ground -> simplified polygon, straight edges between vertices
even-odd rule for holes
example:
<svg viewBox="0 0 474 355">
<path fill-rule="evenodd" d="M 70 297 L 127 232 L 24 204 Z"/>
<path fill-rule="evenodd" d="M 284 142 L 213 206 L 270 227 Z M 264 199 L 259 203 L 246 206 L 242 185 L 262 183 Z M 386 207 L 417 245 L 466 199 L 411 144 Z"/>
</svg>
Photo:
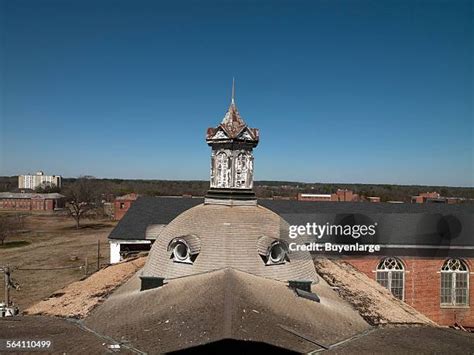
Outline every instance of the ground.
<svg viewBox="0 0 474 355">
<path fill-rule="evenodd" d="M 111 292 L 135 274 L 145 263 L 147 257 L 140 257 L 136 258 L 130 258 L 123 262 L 106 267 L 86 278 L 80 281 L 74 282 L 57 291 L 47 298 L 24 310 L 22 314 L 37 315 L 44 315 L 73 318 L 77 319 L 85 317 L 89 312 L 109 296 Z"/>
<path fill-rule="evenodd" d="M 11 296 L 16 305 L 22 310 L 49 296 L 57 290 L 86 276 L 84 267 L 86 256 L 88 263 L 88 273 L 97 271 L 97 242 L 100 241 L 100 261 L 101 265 L 107 264 L 109 260 L 109 249 L 107 237 L 115 225 L 116 221 L 104 220 L 82 220 L 80 229 L 75 229 L 75 221 L 67 216 L 54 214 L 28 213 L 25 218 L 24 231 L 8 238 L 6 248 L 0 246 L 0 266 L 8 265 L 13 269 L 12 280 L 20 285 L 20 291 L 11 290 Z M 3 300 L 4 289 L 3 274 L 0 284 L 0 299 Z M 18 243 L 23 241 L 28 243 Z"/>
</svg>

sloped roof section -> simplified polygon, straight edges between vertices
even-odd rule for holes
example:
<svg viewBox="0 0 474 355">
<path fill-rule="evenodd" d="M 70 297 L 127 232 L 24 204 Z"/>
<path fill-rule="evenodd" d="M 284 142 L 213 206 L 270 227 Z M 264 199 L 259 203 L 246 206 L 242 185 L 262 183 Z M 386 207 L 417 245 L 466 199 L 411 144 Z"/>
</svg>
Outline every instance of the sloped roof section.
<svg viewBox="0 0 474 355">
<path fill-rule="evenodd" d="M 0 198 L 3 199 L 28 199 L 32 198 L 51 199 L 58 199 L 65 198 L 65 196 L 61 194 L 57 193 L 24 193 L 4 192 L 0 192 Z"/>
<path fill-rule="evenodd" d="M 144 196 L 137 199 L 109 235 L 109 239 L 126 240 L 146 240 L 146 235 L 147 227 L 151 225 L 165 225 L 172 221 L 177 216 L 188 209 L 202 203 L 204 199 L 198 198 L 164 197 L 150 197 Z"/>
<path fill-rule="evenodd" d="M 324 281 L 313 288 L 321 299 L 321 304 L 300 297 L 284 283 L 259 277 L 232 269 L 222 269 L 213 272 L 172 280 L 160 288 L 139 292 L 139 278 L 132 279 L 95 310 L 85 321 L 87 326 L 98 332 L 114 338 L 128 339 L 139 350 L 151 353 L 158 351 L 165 353 L 172 351 L 187 349 L 225 339 L 231 339 L 260 342 L 303 353 L 322 348 L 317 343 L 329 345 L 351 337 L 370 328 L 369 324 L 347 303 L 340 298 Z M 134 312 L 117 312 L 117 310 L 129 308 L 133 304 Z"/>
<path fill-rule="evenodd" d="M 255 147 L 258 143 L 259 139 L 259 130 L 257 129 L 248 127 L 244 120 L 240 115 L 235 103 L 231 103 L 222 121 L 218 127 L 212 128 L 208 128 L 206 140 L 209 144 L 217 142 L 242 141 L 252 143 Z M 218 134 L 219 130 L 223 133 Z"/>
</svg>

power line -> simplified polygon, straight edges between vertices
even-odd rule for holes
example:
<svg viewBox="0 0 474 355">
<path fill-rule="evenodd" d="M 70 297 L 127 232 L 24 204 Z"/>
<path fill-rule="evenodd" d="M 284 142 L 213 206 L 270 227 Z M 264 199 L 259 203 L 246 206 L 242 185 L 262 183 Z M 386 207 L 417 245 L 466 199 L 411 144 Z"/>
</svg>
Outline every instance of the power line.
<svg viewBox="0 0 474 355">
<path fill-rule="evenodd" d="M 75 269 L 81 269 L 85 266 L 83 265 L 79 265 L 81 266 L 67 266 L 63 267 L 47 268 L 14 268 L 15 271 L 52 271 L 56 270 Z"/>
</svg>

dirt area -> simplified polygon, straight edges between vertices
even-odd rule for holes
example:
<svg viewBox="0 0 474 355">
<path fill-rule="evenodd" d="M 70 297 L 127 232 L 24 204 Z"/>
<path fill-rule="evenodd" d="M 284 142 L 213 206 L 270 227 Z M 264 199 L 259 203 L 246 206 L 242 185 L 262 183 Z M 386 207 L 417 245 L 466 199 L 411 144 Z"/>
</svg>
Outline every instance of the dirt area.
<svg viewBox="0 0 474 355">
<path fill-rule="evenodd" d="M 24 228 L 22 232 L 8 238 L 7 243 L 15 242 L 12 247 L 0 248 L 0 265 L 7 265 L 12 268 L 12 280 L 20 285 L 20 290 L 11 290 L 11 297 L 15 304 L 20 307 L 20 311 L 49 296 L 55 291 L 86 276 L 84 267 L 86 256 L 88 261 L 88 273 L 97 271 L 97 242 L 100 241 L 100 264 L 105 266 L 109 261 L 109 249 L 107 237 L 117 222 L 108 220 L 85 220 L 81 222 L 81 228 L 76 230 L 74 220 L 67 216 L 51 214 L 37 214 L 31 213 L 26 215 Z M 0 299 L 3 300 L 4 286 L 2 273 L 0 285 Z"/>
<path fill-rule="evenodd" d="M 325 279 L 331 286 L 335 287 L 337 292 L 347 301 L 355 307 L 366 321 L 373 325 L 388 324 L 415 324 L 436 325 L 431 320 L 407 304 L 396 298 L 385 288 L 359 271 L 349 264 L 343 261 L 335 259 L 319 258 L 315 260 L 315 266 L 319 275 Z"/>
<path fill-rule="evenodd" d="M 95 273 L 86 279 L 75 282 L 57 291 L 49 298 L 40 302 L 25 310 L 23 314 L 36 315 L 44 315 L 78 318 L 84 318 L 96 305 L 100 303 L 117 287 L 134 275 L 145 263 L 147 257 L 140 257 L 107 267 Z"/>
</svg>

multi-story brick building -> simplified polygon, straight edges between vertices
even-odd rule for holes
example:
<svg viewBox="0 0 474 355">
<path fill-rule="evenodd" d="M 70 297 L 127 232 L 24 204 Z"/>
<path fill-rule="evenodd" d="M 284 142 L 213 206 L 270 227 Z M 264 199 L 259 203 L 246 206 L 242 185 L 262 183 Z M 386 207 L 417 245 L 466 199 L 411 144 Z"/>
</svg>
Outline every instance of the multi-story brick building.
<svg viewBox="0 0 474 355">
<path fill-rule="evenodd" d="M 31 210 L 44 211 L 52 211 L 58 208 L 63 208 L 65 203 L 65 196 L 57 193 L 20 193 L 0 192 L 0 209 L 17 210 L 27 211 Z"/>
</svg>

